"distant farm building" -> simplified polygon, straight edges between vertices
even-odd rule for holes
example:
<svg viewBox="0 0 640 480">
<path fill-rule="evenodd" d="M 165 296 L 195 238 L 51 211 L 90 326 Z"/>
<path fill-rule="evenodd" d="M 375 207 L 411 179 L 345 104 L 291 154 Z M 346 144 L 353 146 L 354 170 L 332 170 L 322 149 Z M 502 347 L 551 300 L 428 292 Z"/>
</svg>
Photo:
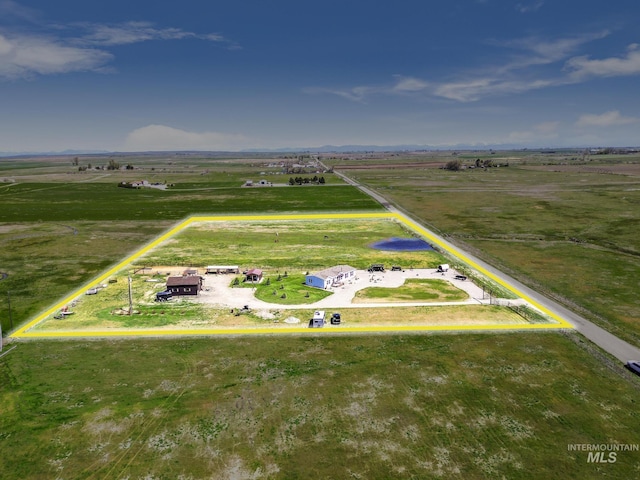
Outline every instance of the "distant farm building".
<svg viewBox="0 0 640 480">
<path fill-rule="evenodd" d="M 195 275 L 189 276 L 176 276 L 168 278 L 166 284 L 166 291 L 170 291 L 173 296 L 188 295 L 197 295 L 202 288 L 202 277 Z"/>
<path fill-rule="evenodd" d="M 195 269 L 187 269 L 183 272 L 183 276 L 193 276 L 198 274 L 198 271 Z"/>
<path fill-rule="evenodd" d="M 238 266 L 206 266 L 206 274 L 237 274 L 241 271 Z"/>
<path fill-rule="evenodd" d="M 262 280 L 263 275 L 263 271 L 260 269 L 255 268 L 257 269 L 252 269 L 247 271 L 245 274 L 245 282 L 258 283 Z"/>
<path fill-rule="evenodd" d="M 353 278 L 355 278 L 356 273 L 356 269 L 348 265 L 338 265 L 312 274 L 306 275 L 305 284 L 312 287 L 324 289 L 341 284 L 346 280 Z"/>
</svg>

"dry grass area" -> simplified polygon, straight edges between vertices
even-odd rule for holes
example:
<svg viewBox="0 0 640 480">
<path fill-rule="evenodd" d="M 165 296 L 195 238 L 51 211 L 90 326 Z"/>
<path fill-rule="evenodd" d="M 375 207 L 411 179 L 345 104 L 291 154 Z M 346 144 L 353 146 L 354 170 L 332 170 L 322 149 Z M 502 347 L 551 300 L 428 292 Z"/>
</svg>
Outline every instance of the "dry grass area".
<svg viewBox="0 0 640 480">
<path fill-rule="evenodd" d="M 622 376 L 614 374 L 562 334 L 511 333 L 499 335 L 397 335 L 223 338 L 119 341 L 25 342 L 0 361 L 0 450 L 0 469 L 3 480 L 68 479 L 271 479 L 344 478 L 369 479 L 414 478 L 471 479 L 500 478 L 636 478 L 640 463 L 637 452 L 620 452 L 616 464 L 587 464 L 585 452 L 567 452 L 567 443 L 637 443 L 639 422 L 635 407 L 637 389 Z"/>
<path fill-rule="evenodd" d="M 114 315 L 106 319 L 87 319 L 81 322 L 72 316 L 59 320 L 49 320 L 38 325 L 33 331 L 61 332 L 68 331 L 83 331 L 135 330 L 148 328 L 169 330 L 218 329 L 241 329 L 264 328 L 283 329 L 293 327 L 306 326 L 314 311 L 312 308 L 300 309 L 256 310 L 238 315 L 227 309 L 206 308 L 196 316 L 172 312 L 168 309 L 149 314 L 123 315 Z M 506 307 L 473 305 L 464 306 L 414 307 L 345 308 L 337 309 L 342 315 L 342 326 L 326 326 L 336 330 L 346 326 L 363 327 L 390 326 L 453 326 L 519 325 L 528 323 L 525 319 Z M 294 317 L 300 320 L 300 324 L 289 324 L 283 321 L 290 317 Z"/>
</svg>

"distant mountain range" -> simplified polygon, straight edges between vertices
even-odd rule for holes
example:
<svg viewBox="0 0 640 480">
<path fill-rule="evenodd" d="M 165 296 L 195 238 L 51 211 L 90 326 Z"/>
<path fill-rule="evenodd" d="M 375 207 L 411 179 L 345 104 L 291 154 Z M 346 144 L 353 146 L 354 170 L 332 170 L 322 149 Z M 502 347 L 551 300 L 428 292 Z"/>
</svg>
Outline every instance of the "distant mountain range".
<svg viewBox="0 0 640 480">
<path fill-rule="evenodd" d="M 194 150 L 172 151 L 121 152 L 102 150 L 72 150 L 40 152 L 0 152 L 0 157 L 41 156 L 103 155 L 151 155 L 160 153 L 171 154 L 193 154 L 250 153 L 344 153 L 369 152 L 389 152 L 442 151 L 451 151 L 460 150 L 471 151 L 506 150 L 525 150 L 529 149 L 536 150 L 571 150 L 582 149 L 587 147 L 559 147 L 549 146 L 545 147 L 535 146 L 526 147 L 521 145 L 511 144 L 488 144 L 478 145 L 460 144 L 443 146 L 421 145 L 343 145 L 339 146 L 327 145 L 316 147 L 296 147 L 268 148 L 262 149 L 256 148 L 237 151 L 200 151 Z M 618 147 L 624 149 L 638 149 L 638 147 Z"/>
<path fill-rule="evenodd" d="M 22 152 L 0 152 L 0 157 L 8 157 L 31 156 L 58 156 L 77 155 L 100 154 L 107 154 L 111 152 L 103 150 L 63 150 L 65 151 L 51 152 L 35 152 L 37 151 L 29 152 L 28 151 Z"/>
</svg>

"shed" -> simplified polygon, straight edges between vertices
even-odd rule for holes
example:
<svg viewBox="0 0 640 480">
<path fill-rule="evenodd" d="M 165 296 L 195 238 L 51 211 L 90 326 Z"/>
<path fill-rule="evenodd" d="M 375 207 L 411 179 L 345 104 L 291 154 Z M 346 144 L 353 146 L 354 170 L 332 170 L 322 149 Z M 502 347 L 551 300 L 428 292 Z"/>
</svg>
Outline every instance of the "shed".
<svg viewBox="0 0 640 480">
<path fill-rule="evenodd" d="M 197 270 L 195 269 L 190 268 L 183 271 L 183 276 L 194 276 L 198 274 Z"/>
<path fill-rule="evenodd" d="M 263 275 L 263 271 L 260 269 L 254 268 L 256 269 L 251 269 L 246 272 L 245 275 L 245 282 L 258 283 L 262 280 Z"/>
<path fill-rule="evenodd" d="M 351 278 L 354 278 L 356 274 L 356 269 L 348 265 L 340 265 L 328 268 L 313 274 L 306 275 L 305 284 L 308 286 L 325 289 L 339 284 Z"/>
<path fill-rule="evenodd" d="M 202 288 L 202 277 L 195 275 L 190 276 L 180 276 L 168 277 L 166 284 L 166 291 L 170 291 L 174 296 L 185 295 L 197 295 Z"/>
</svg>

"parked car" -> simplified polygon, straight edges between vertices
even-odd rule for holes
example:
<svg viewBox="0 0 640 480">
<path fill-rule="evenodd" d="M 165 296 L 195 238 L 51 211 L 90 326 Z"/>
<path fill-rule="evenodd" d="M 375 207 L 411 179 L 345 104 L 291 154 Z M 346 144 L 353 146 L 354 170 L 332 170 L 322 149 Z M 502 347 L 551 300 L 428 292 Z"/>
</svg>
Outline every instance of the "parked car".
<svg viewBox="0 0 640 480">
<path fill-rule="evenodd" d="M 626 366 L 629 370 L 638 375 L 640 375 L 640 361 L 627 361 Z"/>
<path fill-rule="evenodd" d="M 172 292 L 167 290 L 168 291 L 164 291 L 156 293 L 156 298 L 155 300 L 159 302 L 166 301 L 170 300 L 172 297 Z"/>
<path fill-rule="evenodd" d="M 397 265 L 393 265 L 395 266 L 392 266 L 391 271 L 402 271 L 402 267 Z"/>
<path fill-rule="evenodd" d="M 330 323 L 333 325 L 339 325 L 341 322 L 341 314 L 337 312 L 335 312 L 334 314 L 333 312 L 331 319 L 330 318 Z"/>
</svg>

